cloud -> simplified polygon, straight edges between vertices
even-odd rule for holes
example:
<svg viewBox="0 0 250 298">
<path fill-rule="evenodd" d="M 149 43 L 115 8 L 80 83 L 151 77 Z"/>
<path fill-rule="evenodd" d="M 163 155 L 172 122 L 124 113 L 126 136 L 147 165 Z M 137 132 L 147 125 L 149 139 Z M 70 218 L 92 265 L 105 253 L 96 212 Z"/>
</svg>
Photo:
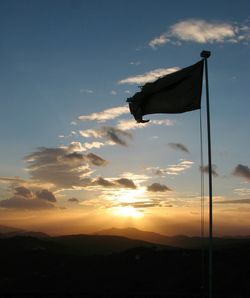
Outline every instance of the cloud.
<svg viewBox="0 0 250 298">
<path fill-rule="evenodd" d="M 209 173 L 209 167 L 208 165 L 206 166 L 200 166 L 200 171 L 207 174 Z M 212 165 L 212 175 L 215 177 L 219 176 L 219 175 L 216 169 L 217 168 L 216 165 Z"/>
<path fill-rule="evenodd" d="M 47 201 L 43 200 L 33 199 L 28 199 L 24 197 L 20 196 L 14 196 L 10 198 L 5 200 L 0 201 L 0 207 L 4 208 L 13 209 L 33 210 L 50 209 L 55 208 L 55 206 L 51 203 Z"/>
<path fill-rule="evenodd" d="M 171 143 L 167 144 L 173 149 L 175 150 L 179 150 L 184 152 L 186 153 L 190 153 L 186 146 L 182 144 L 178 143 Z"/>
<path fill-rule="evenodd" d="M 123 146 L 127 146 L 126 138 L 132 138 L 132 134 L 128 132 L 115 127 L 105 126 L 100 127 L 102 128 L 94 129 L 83 130 L 79 131 L 79 133 L 80 135 L 87 138 L 91 137 L 94 138 L 104 138 L 110 142 L 112 142 L 108 144 L 118 144 Z"/>
<path fill-rule="evenodd" d="M 98 129 L 88 129 L 86 130 L 80 130 L 79 133 L 82 137 L 91 138 L 91 137 L 94 138 L 99 138 L 103 137 L 103 133 Z"/>
<path fill-rule="evenodd" d="M 93 90 L 89 89 L 80 89 L 80 93 L 92 94 L 95 92 Z"/>
<path fill-rule="evenodd" d="M 125 202 L 120 204 L 119 206 L 124 207 L 130 207 L 130 206 L 134 208 L 140 208 L 138 209 L 144 208 L 161 207 L 162 205 L 160 201 L 158 200 L 145 200 L 147 201 L 130 202 Z"/>
<path fill-rule="evenodd" d="M 139 184 L 149 180 L 151 177 L 145 174 L 137 174 L 129 172 L 125 172 L 121 174 L 122 178 L 126 178 L 134 181 Z"/>
<path fill-rule="evenodd" d="M 158 183 L 154 183 L 150 185 L 147 188 L 148 191 L 155 192 L 162 192 L 171 191 L 171 189 L 165 185 L 163 184 Z"/>
<path fill-rule="evenodd" d="M 76 142 L 71 142 L 71 143 L 68 147 L 69 150 L 72 151 L 79 152 L 83 152 L 89 150 L 89 149 L 98 148 L 98 149 L 105 145 L 104 143 L 100 142 L 95 142 L 87 143 L 89 142 L 84 143 Z"/>
<path fill-rule="evenodd" d="M 39 199 L 51 202 L 55 202 L 57 201 L 56 198 L 53 193 L 48 190 L 44 189 L 43 190 L 37 191 L 36 194 L 36 198 Z"/>
<path fill-rule="evenodd" d="M 149 46 L 153 48 L 154 48 L 161 45 L 165 44 L 171 41 L 168 37 L 167 34 L 164 34 L 160 35 L 160 36 L 153 39 L 149 42 Z"/>
<path fill-rule="evenodd" d="M 88 161 L 93 165 L 98 166 L 103 166 L 107 164 L 107 161 L 102 158 L 99 156 L 95 154 L 91 153 L 89 153 L 88 155 L 87 153 L 87 157 L 86 155 Z"/>
<path fill-rule="evenodd" d="M 127 138 L 132 138 L 132 135 L 129 133 L 125 131 L 121 130 L 117 128 L 105 126 L 101 128 L 101 132 L 103 133 L 104 137 L 105 137 L 110 141 L 115 142 L 113 143 L 118 144 L 123 146 L 127 146 L 127 142 L 125 141 L 124 137 Z"/>
<path fill-rule="evenodd" d="M 79 203 L 79 200 L 76 198 L 70 198 L 69 197 L 68 202 L 73 203 Z"/>
<path fill-rule="evenodd" d="M 123 187 L 128 188 L 136 189 L 136 185 L 134 183 L 131 179 L 124 178 L 120 178 L 120 179 L 115 180 L 115 184 L 116 183 Z"/>
<path fill-rule="evenodd" d="M 118 129 L 125 131 L 128 130 L 134 130 L 134 129 L 146 127 L 149 124 L 143 123 L 139 123 L 141 124 L 137 123 L 134 119 L 129 119 L 125 120 L 122 120 L 118 121 L 117 128 Z"/>
<path fill-rule="evenodd" d="M 170 165 L 165 171 L 166 174 L 173 175 L 177 175 L 183 172 L 191 167 L 194 163 L 194 162 L 186 160 L 182 160 L 179 164 L 175 165 Z"/>
<path fill-rule="evenodd" d="M 250 170 L 248 166 L 240 164 L 238 164 L 235 168 L 233 172 L 233 175 L 236 176 L 242 177 L 248 180 L 250 180 Z"/>
<path fill-rule="evenodd" d="M 235 193 L 240 196 L 249 196 L 250 194 L 250 189 L 248 188 L 236 188 L 235 190 L 234 188 L 234 193 Z"/>
<path fill-rule="evenodd" d="M 236 200 L 231 200 L 216 202 L 218 204 L 250 204 L 250 199 L 240 199 Z"/>
<path fill-rule="evenodd" d="M 93 181 L 93 185 L 97 185 L 105 187 L 115 187 L 115 184 L 112 182 L 108 180 L 101 177 L 97 178 L 97 179 Z"/>
<path fill-rule="evenodd" d="M 76 151 L 71 151 L 75 149 L 71 146 L 63 148 L 47 148 L 43 147 L 25 157 L 26 162 L 28 171 L 31 176 L 31 179 L 37 182 L 43 182 L 50 183 L 59 188 L 66 188 L 83 187 L 91 183 L 92 179 L 88 178 L 93 171 L 90 167 L 91 165 L 100 166 L 106 164 L 106 161 L 100 157 L 91 153 L 86 155 Z"/>
<path fill-rule="evenodd" d="M 134 119 L 130 119 L 128 120 L 122 120 L 118 121 L 117 128 L 122 130 L 124 131 L 128 130 L 132 130 L 140 128 L 144 128 L 150 125 L 159 125 L 168 126 L 172 126 L 176 123 L 174 122 L 176 121 L 167 119 L 161 120 L 152 120 L 148 123 L 137 123 Z"/>
<path fill-rule="evenodd" d="M 31 190 L 23 186 L 18 186 L 13 189 L 13 196 L 10 198 L 0 201 L 0 207 L 6 208 L 19 209 L 25 209 L 29 210 L 30 209 L 34 210 L 47 209 L 54 208 L 54 205 L 52 203 L 56 202 L 56 199 L 53 193 L 46 189 L 43 189 L 38 191 L 34 194 Z"/>
<path fill-rule="evenodd" d="M 6 184 L 10 183 L 17 184 L 21 183 L 25 183 L 26 182 L 25 180 L 18 177 L 13 177 L 15 178 L 9 177 L 0 177 L 0 182 L 3 183 L 8 183 Z"/>
<path fill-rule="evenodd" d="M 170 28 L 171 35 L 176 37 L 181 40 L 189 41 L 193 41 L 199 43 L 206 43 L 223 42 L 234 37 L 236 33 L 234 27 L 230 24 L 225 23 L 209 22 L 202 20 L 194 20 L 190 20 L 184 21 L 177 23 Z"/>
<path fill-rule="evenodd" d="M 153 174 L 158 176 L 173 175 L 178 175 L 182 173 L 191 167 L 194 163 L 194 162 L 187 160 L 181 160 L 178 164 L 174 165 L 171 165 L 166 168 L 152 167 L 147 168 L 147 170 L 152 172 Z"/>
<path fill-rule="evenodd" d="M 108 180 L 101 177 L 99 177 L 95 180 L 94 180 L 92 184 L 95 185 L 111 188 L 125 188 L 136 189 L 137 187 L 134 182 L 130 179 L 125 178 L 121 178 Z"/>
<path fill-rule="evenodd" d="M 120 84 L 137 84 L 142 85 L 146 83 L 154 81 L 159 78 L 166 75 L 174 72 L 179 70 L 181 68 L 177 67 L 174 67 L 170 68 L 161 68 L 153 70 L 143 74 L 130 77 L 123 79 L 118 82 Z"/>
<path fill-rule="evenodd" d="M 25 198 L 29 199 L 33 198 L 33 194 L 32 191 L 27 188 L 23 186 L 19 186 L 14 188 L 15 192 L 14 195 L 19 196 L 21 196 Z"/>
<path fill-rule="evenodd" d="M 250 40 L 250 30 L 249 21 L 241 23 L 234 23 L 234 24 L 222 22 L 208 21 L 200 19 L 190 19 L 181 21 L 169 27 L 167 31 L 159 36 L 154 38 L 149 42 L 149 45 L 152 49 L 167 43 L 175 44 L 179 44 L 183 41 L 189 41 L 198 43 L 202 44 L 209 43 L 226 43 L 224 42 L 233 43 L 246 42 Z"/>
<path fill-rule="evenodd" d="M 110 108 L 100 112 L 89 114 L 91 115 L 83 115 L 78 117 L 79 120 L 84 121 L 88 120 L 91 121 L 106 122 L 107 120 L 111 120 L 116 118 L 124 114 L 125 114 L 129 113 L 129 109 L 127 105 L 126 106 L 122 106 L 118 107 Z"/>
</svg>

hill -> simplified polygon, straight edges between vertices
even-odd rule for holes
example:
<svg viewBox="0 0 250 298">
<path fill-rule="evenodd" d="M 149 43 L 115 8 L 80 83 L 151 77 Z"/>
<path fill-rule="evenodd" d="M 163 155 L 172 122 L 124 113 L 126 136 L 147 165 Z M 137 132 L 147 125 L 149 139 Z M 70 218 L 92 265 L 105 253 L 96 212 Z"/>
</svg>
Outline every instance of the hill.
<svg viewBox="0 0 250 298">
<path fill-rule="evenodd" d="M 49 237 L 49 235 L 42 232 L 32 231 L 30 231 L 22 229 L 12 227 L 1 225 L 0 226 L 0 239 L 3 238 L 9 238 L 17 236 L 27 236 L 39 238 Z"/>
<path fill-rule="evenodd" d="M 207 297 L 207 254 L 205 254 L 205 271 L 202 271 L 201 260 L 201 251 L 192 249 L 166 249 L 162 246 L 157 246 L 150 243 L 117 236 L 85 235 L 73 235 L 57 237 L 39 238 L 18 236 L 4 239 L 0 239 L 0 297 L 75 297 L 117 297 L 121 298 L 142 297 L 146 298 L 157 297 L 168 297 L 177 298 Z M 214 256 L 215 297 L 226 298 L 248 298 L 250 290 L 250 273 L 248 265 L 250 261 L 249 247 L 238 245 L 233 248 L 225 248 L 215 251 Z M 203 273 L 205 277 L 204 291 L 201 286 Z"/>
<path fill-rule="evenodd" d="M 107 230 L 102 230 L 96 233 L 98 235 L 115 235 L 120 236 L 127 237 L 131 239 L 135 239 L 152 242 L 153 243 L 164 245 L 185 248 L 192 248 L 199 247 L 200 245 L 200 238 L 198 237 L 190 237 L 181 235 L 179 236 L 168 236 L 153 232 L 144 231 L 131 227 L 127 228 L 121 229 L 116 228 L 106 229 Z"/>
<path fill-rule="evenodd" d="M 209 242 L 208 238 L 194 237 L 190 237 L 183 235 L 172 236 L 168 236 L 152 232 L 144 231 L 131 227 L 122 229 L 114 228 L 98 231 L 95 235 L 113 235 L 127 237 L 131 239 L 136 239 L 167 246 L 179 248 L 190 249 L 199 249 L 204 246 L 207 247 Z M 250 241 L 250 237 L 240 237 L 235 236 L 235 237 L 213 237 L 214 248 L 218 249 L 222 248 L 227 247 L 227 248 L 232 247 L 239 245 L 244 245 L 249 246 Z"/>
</svg>

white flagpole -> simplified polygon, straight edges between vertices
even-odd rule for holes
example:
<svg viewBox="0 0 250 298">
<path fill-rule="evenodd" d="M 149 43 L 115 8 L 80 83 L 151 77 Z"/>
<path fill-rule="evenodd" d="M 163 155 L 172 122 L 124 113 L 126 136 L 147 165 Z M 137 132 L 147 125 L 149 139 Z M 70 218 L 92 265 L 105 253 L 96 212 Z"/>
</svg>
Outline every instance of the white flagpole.
<svg viewBox="0 0 250 298">
<path fill-rule="evenodd" d="M 211 148 L 211 141 L 210 122 L 210 118 L 209 97 L 209 90 L 208 77 L 208 73 L 207 58 L 209 58 L 212 52 L 208 51 L 202 51 L 201 53 L 201 57 L 204 58 L 205 68 L 206 93 L 207 116 L 207 124 L 208 146 L 208 157 L 209 179 L 209 298 L 213 298 L 213 209 L 212 190 L 212 169 Z"/>
</svg>

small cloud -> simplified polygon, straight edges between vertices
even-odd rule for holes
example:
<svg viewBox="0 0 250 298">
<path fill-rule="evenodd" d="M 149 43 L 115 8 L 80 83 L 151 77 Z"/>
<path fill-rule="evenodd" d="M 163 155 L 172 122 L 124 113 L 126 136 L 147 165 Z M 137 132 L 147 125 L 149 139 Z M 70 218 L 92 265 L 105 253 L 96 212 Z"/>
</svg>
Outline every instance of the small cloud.
<svg viewBox="0 0 250 298">
<path fill-rule="evenodd" d="M 177 37 L 178 39 L 186 41 L 193 41 L 199 43 L 212 43 L 219 42 L 219 43 L 227 41 L 234 37 L 236 35 L 235 28 L 231 24 L 225 23 L 213 22 L 209 22 L 202 20 L 198 20 L 192 19 L 190 20 L 182 21 L 170 27 L 170 32 L 171 36 Z"/>
<path fill-rule="evenodd" d="M 137 84 L 142 85 L 146 83 L 154 81 L 159 78 L 168 74 L 178 71 L 181 68 L 177 67 L 173 67 L 171 68 L 161 68 L 153 70 L 143 74 L 130 77 L 123 79 L 118 82 L 120 84 Z"/>
<path fill-rule="evenodd" d="M 98 138 L 104 138 L 113 143 L 114 144 L 118 144 L 123 146 L 127 146 L 126 138 L 132 138 L 132 134 L 128 132 L 115 127 L 105 126 L 100 127 L 102 128 L 95 129 L 91 129 L 79 131 L 79 134 L 84 137 L 89 138 L 87 137 Z"/>
<path fill-rule="evenodd" d="M 158 167 L 150 167 L 145 170 L 152 172 L 150 173 L 152 173 L 157 176 L 163 176 L 167 173 L 165 173 L 165 169 L 161 169 Z"/>
<path fill-rule="evenodd" d="M 163 120 L 151 120 L 150 123 L 154 125 L 170 126 L 171 126 L 175 125 L 175 121 L 173 120 L 165 119 Z"/>
<path fill-rule="evenodd" d="M 181 160 L 178 164 L 174 165 L 171 165 L 166 168 L 152 167 L 147 168 L 147 170 L 152 172 L 155 175 L 160 176 L 171 175 L 176 176 L 182 173 L 191 167 L 194 163 L 194 162 L 187 160 Z"/>
<path fill-rule="evenodd" d="M 171 41 L 170 40 L 167 35 L 168 34 L 163 34 L 158 37 L 156 37 L 149 42 L 149 46 L 152 48 L 156 48 L 156 47 L 167 43 Z"/>
<path fill-rule="evenodd" d="M 185 41 L 189 41 L 198 43 L 203 44 L 208 43 L 212 44 L 217 43 L 237 43 L 241 42 L 247 44 L 250 39 L 250 31 L 249 20 L 245 21 L 241 23 L 236 23 L 232 24 L 213 21 L 208 21 L 200 19 L 190 19 L 178 22 L 169 27 L 168 31 L 154 38 L 149 42 L 149 46 L 154 49 L 159 46 L 169 43 L 175 45 L 181 45 L 181 42 Z"/>
<path fill-rule="evenodd" d="M 55 202 L 57 201 L 56 198 L 53 193 L 48 190 L 44 189 L 43 190 L 37 191 L 36 194 L 36 198 L 39 199 L 51 202 Z"/>
<path fill-rule="evenodd" d="M 47 201 L 43 200 L 33 199 L 29 199 L 19 196 L 14 196 L 10 198 L 5 200 L 0 201 L 0 207 L 10 209 L 17 209 L 28 210 L 32 210 L 51 209 L 56 207 L 51 203 Z"/>
<path fill-rule="evenodd" d="M 104 143 L 100 142 L 94 142 L 90 143 L 84 143 L 83 146 L 87 150 L 94 148 L 98 148 L 98 149 L 105 145 Z"/>
<path fill-rule="evenodd" d="M 208 165 L 206 166 L 200 166 L 200 171 L 207 174 L 209 173 L 209 167 Z M 216 165 L 212 165 L 212 174 L 214 177 L 218 177 L 219 175 L 216 169 L 217 168 Z"/>
<path fill-rule="evenodd" d="M 244 178 L 248 180 L 250 180 L 250 170 L 248 166 L 240 164 L 238 164 L 235 168 L 232 174 L 235 176 L 243 177 Z"/>
<path fill-rule="evenodd" d="M 15 192 L 14 195 L 17 196 L 21 196 L 28 199 L 32 199 L 33 197 L 33 192 L 27 188 L 23 186 L 18 186 L 20 187 L 16 187 L 14 188 Z"/>
<path fill-rule="evenodd" d="M 139 61 L 133 62 L 135 61 L 131 61 L 130 64 L 130 65 L 134 65 L 137 66 L 141 64 L 141 62 Z"/>
<path fill-rule="evenodd" d="M 128 119 L 126 120 L 119 120 L 117 126 L 116 125 L 117 129 L 119 129 L 124 131 L 129 130 L 133 130 L 138 128 L 142 128 L 147 126 L 147 124 L 139 123 L 141 124 L 137 123 L 134 119 Z"/>
<path fill-rule="evenodd" d="M 93 90 L 89 89 L 80 89 L 80 93 L 92 94 L 95 92 Z"/>
<path fill-rule="evenodd" d="M 133 202 L 125 203 L 125 202 L 120 204 L 119 206 L 124 207 L 131 207 L 140 209 L 143 208 L 143 209 L 146 208 L 160 207 L 162 206 L 161 202 L 160 202 L 156 200 L 148 200 L 146 201 Z"/>
<path fill-rule="evenodd" d="M 95 154 L 91 153 L 88 153 L 86 157 L 89 162 L 93 165 L 98 166 L 103 166 L 107 164 L 107 161 L 102 158 L 99 156 Z"/>
<path fill-rule="evenodd" d="M 129 113 L 129 109 L 127 105 L 125 106 L 116 107 L 104 110 L 104 111 L 93 113 L 89 115 L 83 115 L 78 117 L 79 120 L 84 121 L 88 121 L 86 120 L 92 121 L 105 122 L 108 120 L 112 120 L 124 114 L 125 114 Z"/>
<path fill-rule="evenodd" d="M 92 184 L 93 185 L 105 187 L 110 188 L 123 188 L 136 189 L 137 187 L 134 182 L 130 179 L 125 178 L 111 179 L 112 180 L 105 179 L 101 177 L 99 177 L 93 181 Z"/>
<path fill-rule="evenodd" d="M 173 149 L 175 150 L 179 150 L 184 152 L 186 153 L 190 153 L 186 146 L 180 143 L 170 143 L 168 145 Z"/>
<path fill-rule="evenodd" d="M 102 131 L 104 135 L 108 140 L 113 142 L 116 144 L 122 145 L 123 146 L 127 146 L 126 138 L 132 138 L 132 135 L 128 132 L 121 130 L 117 128 L 111 127 L 109 127 L 105 126 L 107 127 L 102 127 L 101 131 Z"/>
<path fill-rule="evenodd" d="M 101 177 L 97 178 L 96 180 L 94 180 L 92 184 L 95 185 L 97 185 L 105 187 L 115 187 L 115 184 L 112 182 L 108 180 Z"/>
<path fill-rule="evenodd" d="M 115 96 L 116 94 L 117 96 L 117 91 L 113 90 L 111 90 L 110 94 Z"/>
<path fill-rule="evenodd" d="M 70 198 L 69 197 L 68 202 L 73 203 L 79 203 L 79 200 L 76 198 Z"/>
<path fill-rule="evenodd" d="M 144 128 L 150 125 L 168 126 L 172 126 L 176 123 L 174 122 L 176 121 L 167 119 L 161 120 L 152 120 L 148 123 L 138 123 L 133 119 L 130 119 L 126 120 L 122 120 L 118 121 L 117 128 L 122 130 L 124 131 L 128 130 L 132 130 L 142 128 Z"/>
<path fill-rule="evenodd" d="M 125 178 L 121 178 L 116 180 L 115 179 L 115 183 L 116 183 L 121 186 L 127 188 L 135 189 L 137 188 L 133 181 L 130 179 Z"/>
<path fill-rule="evenodd" d="M 163 184 L 158 183 L 154 183 L 147 187 L 147 190 L 153 192 L 161 192 L 172 191 L 172 189 L 171 189 L 165 185 Z"/>
<path fill-rule="evenodd" d="M 170 165 L 169 167 L 164 170 L 166 174 L 173 175 L 178 175 L 191 167 L 194 163 L 194 162 L 186 160 L 182 160 L 179 164 L 175 165 Z"/>
<path fill-rule="evenodd" d="M 102 136 L 102 135 L 99 129 L 88 129 L 86 130 L 80 130 L 79 133 L 82 137 L 89 138 L 101 138 Z"/>
<path fill-rule="evenodd" d="M 26 181 L 18 177 L 12 177 L 14 178 L 6 177 L 0 177 L 0 182 L 3 183 L 14 183 L 12 184 L 26 183 Z"/>
<path fill-rule="evenodd" d="M 250 189 L 248 188 L 236 188 L 235 190 L 234 188 L 234 193 L 240 196 L 250 196 Z"/>
<path fill-rule="evenodd" d="M 218 204 L 250 204 L 250 199 L 240 199 L 236 200 L 230 200 L 215 202 Z"/>
</svg>

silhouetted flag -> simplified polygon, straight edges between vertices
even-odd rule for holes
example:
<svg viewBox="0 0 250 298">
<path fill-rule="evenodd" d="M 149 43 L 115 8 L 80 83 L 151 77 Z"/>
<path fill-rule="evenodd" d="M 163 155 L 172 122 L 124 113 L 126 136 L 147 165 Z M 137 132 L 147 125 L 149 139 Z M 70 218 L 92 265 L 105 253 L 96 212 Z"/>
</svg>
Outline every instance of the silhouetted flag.
<svg viewBox="0 0 250 298">
<path fill-rule="evenodd" d="M 203 59 L 197 63 L 193 65 L 170 74 L 158 79 L 154 82 L 145 84 L 142 88 L 140 92 L 135 93 L 133 97 L 127 99 L 130 110 L 137 122 L 147 122 L 147 120 L 143 120 L 142 117 L 148 114 L 163 113 L 181 113 L 190 111 L 200 109 L 202 85 L 203 69 Z"/>
</svg>

